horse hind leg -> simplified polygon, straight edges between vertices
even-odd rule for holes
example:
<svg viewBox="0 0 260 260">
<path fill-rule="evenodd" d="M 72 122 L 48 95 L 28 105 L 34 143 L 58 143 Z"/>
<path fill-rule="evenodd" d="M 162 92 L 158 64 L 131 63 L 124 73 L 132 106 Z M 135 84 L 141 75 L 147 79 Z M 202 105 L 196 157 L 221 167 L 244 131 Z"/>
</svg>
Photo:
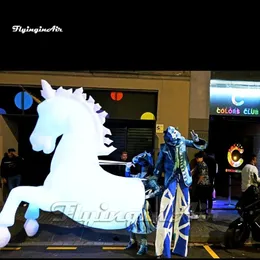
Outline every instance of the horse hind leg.
<svg viewBox="0 0 260 260">
<path fill-rule="evenodd" d="M 0 226 L 0 248 L 2 248 L 6 246 L 10 240 L 11 239 L 11 235 L 7 227 L 3 226 Z"/>
<path fill-rule="evenodd" d="M 10 240 L 11 236 L 8 227 L 14 226 L 15 218 L 15 214 L 19 205 L 23 201 L 28 202 L 29 206 L 26 212 L 25 216 L 27 220 L 24 226 L 26 233 L 30 236 L 35 235 L 37 232 L 39 227 L 36 220 L 39 215 L 39 208 L 40 208 L 46 211 L 51 211 L 52 205 L 55 200 L 52 195 L 41 186 L 37 187 L 23 186 L 12 189 L 2 210 L 0 214 L 0 248 L 5 247 Z M 38 209 L 36 205 L 40 206 Z"/>
</svg>

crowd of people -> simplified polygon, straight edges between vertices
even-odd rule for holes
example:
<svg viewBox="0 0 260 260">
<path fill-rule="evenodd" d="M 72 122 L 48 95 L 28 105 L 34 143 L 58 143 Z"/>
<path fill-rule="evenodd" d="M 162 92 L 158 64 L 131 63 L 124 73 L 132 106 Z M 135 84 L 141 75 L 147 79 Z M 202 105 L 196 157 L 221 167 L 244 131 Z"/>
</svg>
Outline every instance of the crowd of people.
<svg viewBox="0 0 260 260">
<path fill-rule="evenodd" d="M 203 219 L 208 218 L 208 219 L 212 218 L 212 212 L 213 202 L 215 199 L 215 191 L 214 187 L 216 175 L 218 172 L 218 165 L 215 158 L 215 154 L 203 151 L 199 151 L 190 162 L 190 167 L 193 179 L 192 184 L 190 187 L 191 208 L 190 213 L 190 218 L 195 220 L 201 218 Z M 125 166 L 120 165 L 115 168 L 114 174 L 118 176 L 125 176 Z M 128 160 L 128 155 L 127 151 L 123 151 L 120 156 L 120 161 L 127 162 Z"/>
</svg>

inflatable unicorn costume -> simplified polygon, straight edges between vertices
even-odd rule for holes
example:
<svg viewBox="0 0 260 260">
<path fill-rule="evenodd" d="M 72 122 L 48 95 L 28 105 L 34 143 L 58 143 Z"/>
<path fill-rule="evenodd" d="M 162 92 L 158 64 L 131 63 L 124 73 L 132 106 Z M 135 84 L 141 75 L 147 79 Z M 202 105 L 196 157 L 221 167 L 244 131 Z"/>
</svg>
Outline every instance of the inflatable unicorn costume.
<svg viewBox="0 0 260 260">
<path fill-rule="evenodd" d="M 20 203 L 25 200 L 29 205 L 24 217 L 26 221 L 24 227 L 28 236 L 34 236 L 38 231 L 39 225 L 37 221 L 41 210 L 51 212 L 59 210 L 75 221 L 87 227 L 110 230 L 125 229 L 134 224 L 142 211 L 145 200 L 145 189 L 141 179 L 137 178 L 128 178 L 115 176 L 103 170 L 97 157 L 107 155 L 117 149 L 110 145 L 112 141 L 106 136 L 111 134 L 110 130 L 104 127 L 107 113 L 100 111 L 101 107 L 90 96 L 87 100 L 82 88 L 76 89 L 73 93 L 72 89 L 66 90 L 61 87 L 56 91 L 45 81 L 41 80 L 42 88 L 41 93 L 45 100 L 37 106 L 38 116 L 36 127 L 29 138 L 34 151 L 42 151 L 46 154 L 53 152 L 56 145 L 56 139 L 62 134 L 62 138 L 55 151 L 51 164 L 50 172 L 42 186 L 20 186 L 12 190 L 0 214 L 0 247 L 6 246 L 11 238 L 8 228 L 15 224 L 15 214 Z M 91 183 L 99 183 L 98 188 Z M 131 193 L 131 200 L 128 199 Z"/>
</svg>

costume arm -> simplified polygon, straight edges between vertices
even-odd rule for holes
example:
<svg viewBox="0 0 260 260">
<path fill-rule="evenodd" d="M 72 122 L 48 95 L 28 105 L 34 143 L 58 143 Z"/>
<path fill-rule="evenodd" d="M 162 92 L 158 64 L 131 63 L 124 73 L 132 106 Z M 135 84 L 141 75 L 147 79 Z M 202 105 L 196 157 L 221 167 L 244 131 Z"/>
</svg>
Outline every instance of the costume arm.
<svg viewBox="0 0 260 260">
<path fill-rule="evenodd" d="M 142 173 L 137 173 L 139 174 L 129 174 L 131 175 L 127 177 L 138 178 L 143 178 L 142 175 Z"/>
<path fill-rule="evenodd" d="M 153 192 L 147 195 L 146 194 L 146 199 L 151 198 L 152 198 L 159 195 L 161 193 L 161 189 L 157 182 L 157 181 L 160 177 L 164 169 L 164 152 L 163 154 L 164 149 L 164 145 L 161 145 L 161 148 L 157 159 L 153 173 L 153 175 L 148 178 L 147 183 L 148 181 L 148 186 L 152 191 Z"/>
<path fill-rule="evenodd" d="M 152 191 L 152 192 L 146 195 L 146 199 L 154 198 L 155 197 L 161 194 L 161 189 L 159 185 L 158 185 L 156 180 L 155 179 L 151 179 L 149 180 L 148 181 L 148 186 Z"/>
<path fill-rule="evenodd" d="M 161 175 L 164 169 L 164 155 L 163 150 L 164 152 L 164 146 L 162 145 L 157 159 L 153 173 L 153 176 L 156 177 L 157 180 Z"/>
<path fill-rule="evenodd" d="M 130 170 L 133 164 L 130 162 L 126 164 L 125 169 L 125 177 L 132 177 L 131 174 L 131 170 Z"/>
<path fill-rule="evenodd" d="M 189 140 L 184 138 L 185 142 L 185 145 L 188 147 L 194 148 L 200 150 L 205 150 L 207 146 L 207 144 L 206 140 L 199 138 L 197 134 L 192 130 L 191 132 L 192 140 Z"/>
<path fill-rule="evenodd" d="M 142 173 L 139 173 L 135 175 L 133 174 L 131 174 L 131 170 L 130 170 L 132 166 L 135 167 L 135 165 L 131 162 L 130 162 L 126 164 L 125 171 L 125 177 L 140 178 L 142 178 Z"/>
</svg>

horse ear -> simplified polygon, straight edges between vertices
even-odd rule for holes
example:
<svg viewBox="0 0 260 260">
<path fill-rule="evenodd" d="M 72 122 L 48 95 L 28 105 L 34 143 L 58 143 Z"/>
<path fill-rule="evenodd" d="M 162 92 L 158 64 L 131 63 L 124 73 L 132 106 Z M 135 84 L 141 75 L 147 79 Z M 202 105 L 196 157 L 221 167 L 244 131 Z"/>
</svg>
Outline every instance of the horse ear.
<svg viewBox="0 0 260 260">
<path fill-rule="evenodd" d="M 47 81 L 43 80 L 41 80 L 42 89 L 41 92 L 42 97 L 46 99 L 49 99 L 55 96 L 55 92 L 56 92 Z"/>
</svg>

